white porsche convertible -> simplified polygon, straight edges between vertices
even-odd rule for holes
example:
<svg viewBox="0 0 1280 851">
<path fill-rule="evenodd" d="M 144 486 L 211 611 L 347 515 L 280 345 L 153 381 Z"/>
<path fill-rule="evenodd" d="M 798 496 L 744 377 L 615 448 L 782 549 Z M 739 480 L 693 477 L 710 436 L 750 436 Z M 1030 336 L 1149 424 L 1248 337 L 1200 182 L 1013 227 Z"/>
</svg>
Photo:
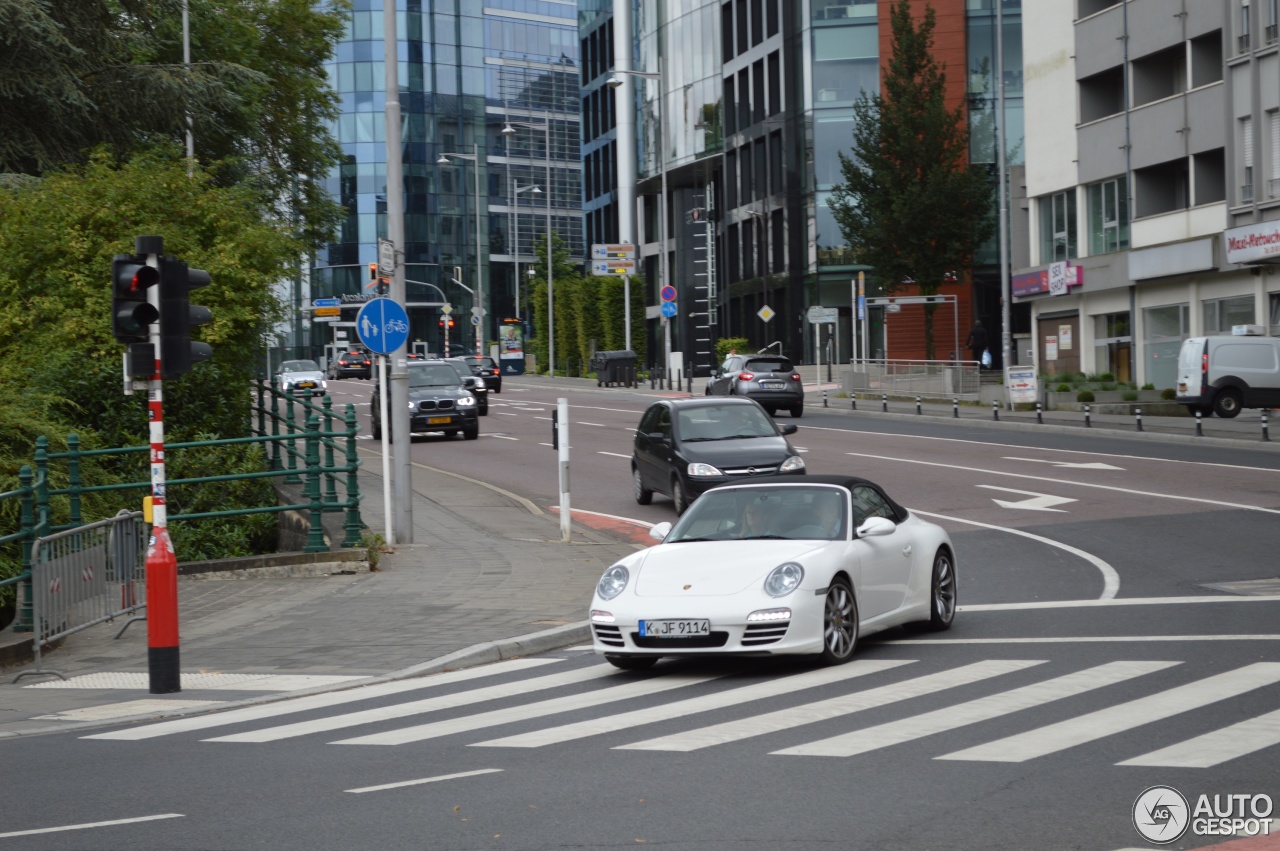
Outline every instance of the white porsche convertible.
<svg viewBox="0 0 1280 851">
<path fill-rule="evenodd" d="M 851 659 L 860 636 L 912 621 L 937 630 L 949 628 L 956 612 L 957 582 L 954 549 L 945 529 L 911 514 L 871 481 L 849 476 L 808 475 L 718 486 L 702 495 L 675 524 L 659 523 L 650 534 L 663 543 L 623 559 L 606 570 L 598 583 L 589 612 L 595 651 L 620 669 L 646 669 L 663 656 L 731 654 L 736 655 L 820 654 L 824 663 L 837 664 Z"/>
</svg>

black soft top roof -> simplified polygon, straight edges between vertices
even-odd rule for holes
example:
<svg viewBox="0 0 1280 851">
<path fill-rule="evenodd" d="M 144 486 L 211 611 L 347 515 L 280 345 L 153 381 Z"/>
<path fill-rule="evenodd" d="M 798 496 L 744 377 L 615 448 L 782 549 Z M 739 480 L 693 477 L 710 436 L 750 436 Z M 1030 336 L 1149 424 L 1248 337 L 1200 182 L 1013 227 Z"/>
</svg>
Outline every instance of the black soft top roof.
<svg viewBox="0 0 1280 851">
<path fill-rule="evenodd" d="M 716 486 L 727 487 L 758 484 L 803 486 L 816 484 L 837 486 L 849 490 L 856 486 L 870 486 L 880 493 L 902 520 L 909 516 L 909 512 L 886 493 L 882 486 L 865 478 L 849 475 L 817 474 L 808 474 L 803 476 L 785 475 L 762 476 L 739 479 Z"/>
</svg>

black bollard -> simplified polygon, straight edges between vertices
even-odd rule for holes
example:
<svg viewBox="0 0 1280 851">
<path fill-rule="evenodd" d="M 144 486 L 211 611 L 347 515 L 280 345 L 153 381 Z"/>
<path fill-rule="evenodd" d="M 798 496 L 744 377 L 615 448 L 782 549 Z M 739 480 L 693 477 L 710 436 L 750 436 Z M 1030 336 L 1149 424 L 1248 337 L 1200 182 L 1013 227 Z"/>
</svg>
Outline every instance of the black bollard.
<svg viewBox="0 0 1280 851">
<path fill-rule="evenodd" d="M 823 407 L 825 408 L 829 407 L 828 400 L 828 391 L 824 389 L 822 392 L 823 400 Z"/>
<path fill-rule="evenodd" d="M 958 409 L 958 398 L 953 398 L 953 418 L 959 418 Z"/>
<path fill-rule="evenodd" d="M 1262 409 L 1261 414 L 1261 427 L 1262 435 L 1261 440 L 1264 442 L 1270 442 L 1268 427 L 1268 414 L 1267 409 Z"/>
<path fill-rule="evenodd" d="M 1143 428 L 1141 408 L 1135 408 L 1136 426 L 1136 430 L 1140 432 L 1145 430 Z"/>
<path fill-rule="evenodd" d="M 917 395 L 916 400 L 916 411 L 917 415 L 921 415 L 922 413 L 921 401 L 921 397 Z"/>
<path fill-rule="evenodd" d="M 999 421 L 999 412 L 998 401 L 993 400 L 992 405 L 993 421 Z"/>
<path fill-rule="evenodd" d="M 857 411 L 857 399 L 856 394 L 851 394 L 851 410 Z"/>
<path fill-rule="evenodd" d="M 882 412 L 888 412 L 887 394 L 882 394 Z"/>
<path fill-rule="evenodd" d="M 1043 424 L 1042 413 L 1042 403 L 1038 401 L 1036 403 L 1036 419 L 1038 424 Z"/>
<path fill-rule="evenodd" d="M 1198 408 L 1195 412 L 1196 425 L 1195 428 L 1195 436 L 1199 437 L 1203 437 L 1202 424 L 1202 413 Z"/>
<path fill-rule="evenodd" d="M 1085 423 L 1085 428 L 1091 428 L 1091 405 L 1084 405 Z"/>
</svg>

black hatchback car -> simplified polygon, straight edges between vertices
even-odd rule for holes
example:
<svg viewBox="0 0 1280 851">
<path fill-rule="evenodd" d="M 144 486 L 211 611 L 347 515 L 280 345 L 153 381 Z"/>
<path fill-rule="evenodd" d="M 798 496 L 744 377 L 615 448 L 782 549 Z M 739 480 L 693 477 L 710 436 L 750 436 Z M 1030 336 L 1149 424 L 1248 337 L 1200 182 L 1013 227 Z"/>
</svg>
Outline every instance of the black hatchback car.
<svg viewBox="0 0 1280 851">
<path fill-rule="evenodd" d="M 360 378 L 368 380 L 371 376 L 372 358 L 368 353 L 353 349 L 340 353 L 330 365 L 328 378 L 339 379 L 351 377 Z"/>
<path fill-rule="evenodd" d="M 407 363 L 408 385 L 408 402 L 411 433 L 443 431 L 447 438 L 461 432 L 467 440 L 477 439 L 479 435 L 476 400 L 451 365 L 441 360 Z M 379 386 L 375 385 L 371 399 L 372 433 L 374 439 L 382 439 Z"/>
<path fill-rule="evenodd" d="M 639 504 L 649 504 L 655 492 L 671 496 L 677 514 L 682 514 L 693 500 L 715 485 L 773 474 L 805 474 L 805 461 L 784 437 L 798 431 L 794 423 L 780 427 L 757 402 L 746 398 L 713 398 L 664 399 L 651 405 L 643 415 L 635 434 L 632 463 L 634 497 Z"/>
<path fill-rule="evenodd" d="M 447 358 L 442 361 L 451 366 L 456 372 L 466 388 L 475 396 L 478 414 L 483 417 L 488 414 L 488 396 L 489 390 L 486 380 L 473 372 L 467 358 Z"/>
<path fill-rule="evenodd" d="M 462 358 L 470 367 L 473 374 L 482 378 L 490 391 L 496 394 L 501 394 L 502 376 L 500 368 L 493 358 L 477 356 L 466 356 Z"/>
</svg>

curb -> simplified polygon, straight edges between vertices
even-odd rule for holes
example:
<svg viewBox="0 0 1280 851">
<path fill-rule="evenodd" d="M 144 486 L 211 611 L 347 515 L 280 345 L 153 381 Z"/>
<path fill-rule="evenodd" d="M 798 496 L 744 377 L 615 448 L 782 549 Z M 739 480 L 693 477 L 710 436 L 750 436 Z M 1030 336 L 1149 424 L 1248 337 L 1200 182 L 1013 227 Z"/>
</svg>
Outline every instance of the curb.
<svg viewBox="0 0 1280 851">
<path fill-rule="evenodd" d="M 73 732 L 169 719 L 279 702 L 306 696 L 344 691 L 380 683 L 416 678 L 446 671 L 472 667 L 493 662 L 561 649 L 591 639 L 588 622 L 583 621 L 493 642 L 479 643 L 427 662 L 397 671 L 333 686 L 323 686 L 226 702 L 213 707 L 178 708 L 170 712 L 163 711 L 102 721 L 74 722 L 17 732 L 0 731 L 0 740 L 58 733 Z"/>
</svg>

